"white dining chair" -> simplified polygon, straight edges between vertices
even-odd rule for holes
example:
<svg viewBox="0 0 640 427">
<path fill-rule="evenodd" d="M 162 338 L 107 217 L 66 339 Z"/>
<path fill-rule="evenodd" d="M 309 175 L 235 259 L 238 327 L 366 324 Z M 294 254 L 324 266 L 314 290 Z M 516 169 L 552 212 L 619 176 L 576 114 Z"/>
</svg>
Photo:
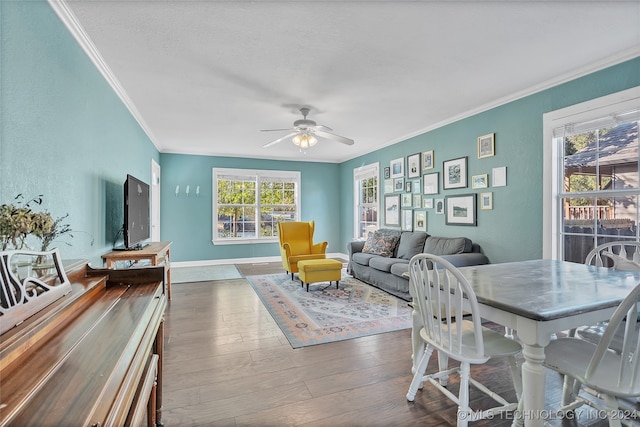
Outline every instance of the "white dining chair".
<svg viewBox="0 0 640 427">
<path fill-rule="evenodd" d="M 601 244 L 590 251 L 585 258 L 585 264 L 590 265 L 613 268 L 617 270 L 640 271 L 640 242 L 636 241 L 614 241 Z"/>
<path fill-rule="evenodd" d="M 419 314 L 422 325 L 419 333 L 426 347 L 423 356 L 416 367 L 414 376 L 406 396 L 408 401 L 414 401 L 418 390 L 426 380 L 458 405 L 457 426 L 467 426 L 469 422 L 491 417 L 498 413 L 517 409 L 517 402 L 511 403 L 470 376 L 470 364 L 485 364 L 489 359 L 497 357 L 508 357 L 517 397 L 521 395 L 522 385 L 520 372 L 515 357 L 521 350 L 520 344 L 482 325 L 476 296 L 470 284 L 457 268 L 443 258 L 429 254 L 418 254 L 412 258 L 409 265 L 410 283 L 412 290 L 414 308 Z M 470 385 L 472 385 L 501 405 L 480 411 L 469 409 L 469 398 Z M 460 362 L 460 367 L 450 368 L 440 365 L 438 372 L 426 374 L 427 365 L 434 350 L 439 353 L 438 361 L 453 359 Z M 451 374 L 460 374 L 459 394 L 457 397 L 443 385 Z"/>
<path fill-rule="evenodd" d="M 640 285 L 637 285 L 618 307 L 609 321 L 603 335 L 597 344 L 575 337 L 560 338 L 551 342 L 545 349 L 545 366 L 574 380 L 577 387 L 573 390 L 570 401 L 559 408 L 558 412 L 565 413 L 583 405 L 587 405 L 596 408 L 599 414 L 606 414 L 609 420 L 609 427 L 617 427 L 622 425 L 622 416 L 630 413 L 619 399 L 624 398 L 636 398 L 640 396 L 640 324 L 636 322 L 624 322 L 628 318 L 636 319 L 640 300 Z M 622 347 L 619 351 L 614 351 L 611 346 L 618 329 L 624 323 Z M 585 397 L 579 394 L 580 389 L 588 390 L 591 398 Z M 624 421 L 624 425 L 635 425 L 630 422 Z"/>
</svg>

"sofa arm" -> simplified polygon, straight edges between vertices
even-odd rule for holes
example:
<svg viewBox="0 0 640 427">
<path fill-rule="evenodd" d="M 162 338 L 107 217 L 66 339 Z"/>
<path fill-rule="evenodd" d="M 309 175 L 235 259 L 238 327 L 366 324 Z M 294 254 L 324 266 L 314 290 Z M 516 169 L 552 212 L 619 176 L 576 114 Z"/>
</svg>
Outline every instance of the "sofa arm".
<svg viewBox="0 0 640 427">
<path fill-rule="evenodd" d="M 484 254 L 476 252 L 468 252 L 470 253 L 465 253 L 449 255 L 441 255 L 442 258 L 448 261 L 456 267 L 461 267 L 478 265 L 489 264 L 489 260 Z"/>
<path fill-rule="evenodd" d="M 352 254 L 362 252 L 363 247 L 364 249 L 365 241 L 363 240 L 355 240 L 357 241 L 352 241 L 347 244 L 348 256 L 348 261 L 346 269 L 347 274 L 352 274 L 351 266 L 352 258 Z"/>
</svg>

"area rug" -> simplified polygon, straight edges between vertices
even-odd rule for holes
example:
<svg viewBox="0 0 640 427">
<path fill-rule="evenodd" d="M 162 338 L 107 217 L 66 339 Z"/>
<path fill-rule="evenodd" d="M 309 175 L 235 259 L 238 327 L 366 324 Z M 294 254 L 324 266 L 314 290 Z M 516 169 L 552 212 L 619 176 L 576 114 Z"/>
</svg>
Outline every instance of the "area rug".
<svg viewBox="0 0 640 427">
<path fill-rule="evenodd" d="M 300 281 L 294 280 L 285 273 L 245 277 L 294 348 L 350 339 L 404 329 L 411 328 L 411 311 L 406 302 L 351 277 L 343 277 L 337 290 L 334 282 L 330 287 L 328 282 L 311 284 L 309 293 L 301 285 Z"/>
<path fill-rule="evenodd" d="M 233 264 L 225 264 L 221 265 L 212 265 L 189 267 L 171 267 L 171 282 L 174 283 L 197 282 L 230 279 L 241 278 L 242 276 Z"/>
</svg>

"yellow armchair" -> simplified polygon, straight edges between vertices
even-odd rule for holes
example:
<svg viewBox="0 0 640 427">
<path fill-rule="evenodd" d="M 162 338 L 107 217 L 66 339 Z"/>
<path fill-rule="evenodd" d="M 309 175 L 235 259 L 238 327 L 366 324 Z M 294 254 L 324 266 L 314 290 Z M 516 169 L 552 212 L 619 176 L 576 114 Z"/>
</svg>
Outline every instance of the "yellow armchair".
<svg viewBox="0 0 640 427">
<path fill-rule="evenodd" d="M 281 222 L 277 224 L 281 255 L 283 266 L 286 272 L 291 273 L 293 281 L 294 275 L 298 270 L 297 261 L 315 259 L 325 259 L 326 255 L 327 241 L 313 244 L 313 237 L 315 225 L 313 220 L 308 222 Z"/>
</svg>

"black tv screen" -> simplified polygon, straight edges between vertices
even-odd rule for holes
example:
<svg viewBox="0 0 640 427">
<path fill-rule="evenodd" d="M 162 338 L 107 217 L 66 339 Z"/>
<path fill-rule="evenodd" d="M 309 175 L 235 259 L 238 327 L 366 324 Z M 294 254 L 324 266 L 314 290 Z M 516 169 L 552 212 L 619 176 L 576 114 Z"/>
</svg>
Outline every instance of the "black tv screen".
<svg viewBox="0 0 640 427">
<path fill-rule="evenodd" d="M 128 175 L 124 185 L 124 244 L 127 250 L 140 249 L 145 246 L 144 241 L 150 239 L 150 193 L 149 185 L 131 175 Z"/>
</svg>

